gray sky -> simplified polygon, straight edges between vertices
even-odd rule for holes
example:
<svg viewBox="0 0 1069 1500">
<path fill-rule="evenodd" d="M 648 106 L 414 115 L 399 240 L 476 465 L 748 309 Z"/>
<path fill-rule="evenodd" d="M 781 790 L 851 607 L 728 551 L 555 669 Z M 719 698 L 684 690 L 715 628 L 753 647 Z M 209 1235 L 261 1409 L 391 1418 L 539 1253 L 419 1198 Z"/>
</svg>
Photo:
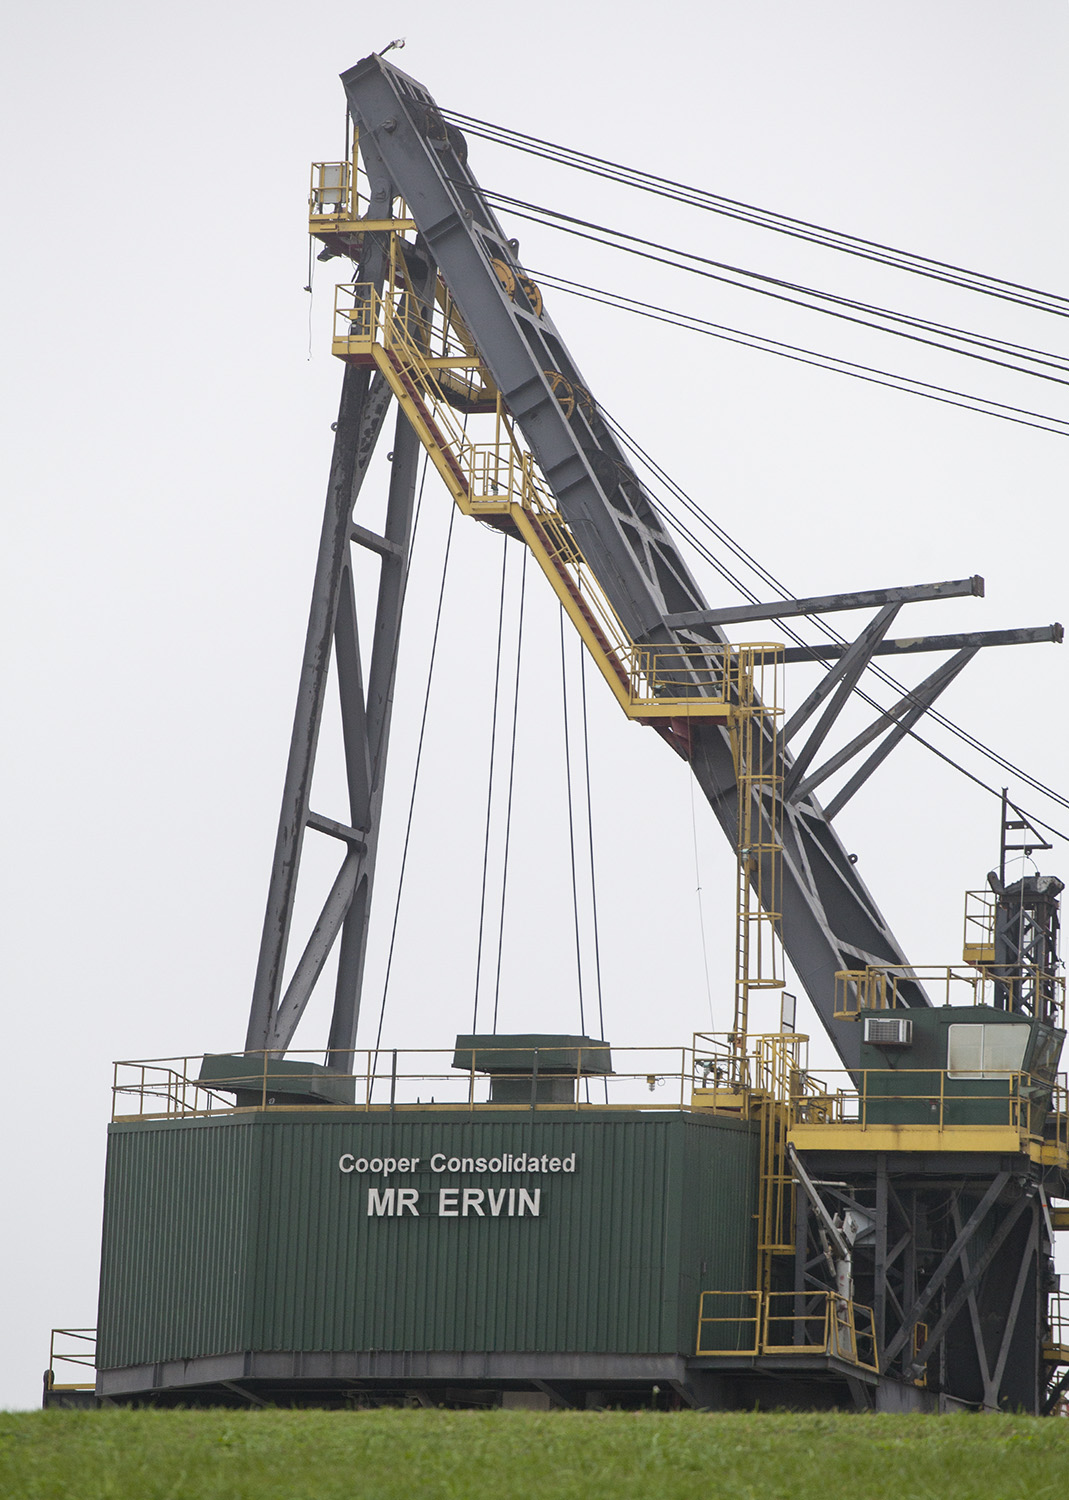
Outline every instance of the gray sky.
<svg viewBox="0 0 1069 1500">
<path fill-rule="evenodd" d="M 12 1044 L 5 1095 L 7 1229 L 0 1404 L 35 1405 L 51 1324 L 93 1324 L 111 1060 L 232 1049 L 243 1041 L 341 374 L 328 349 L 332 267 L 318 267 L 310 300 L 304 223 L 309 161 L 342 151 L 341 70 L 404 31 L 402 65 L 447 106 L 759 205 L 1041 288 L 1064 291 L 1066 140 L 1063 99 L 1069 19 L 1063 5 L 977 3 L 666 5 L 544 3 L 532 13 L 479 2 L 451 9 L 414 0 L 397 16 L 320 0 L 151 8 L 106 0 L 24 7 L 8 20 L 0 104 L 4 117 L 4 424 L 5 986 Z M 553 296 L 551 309 L 596 396 L 721 524 L 799 594 L 985 574 L 988 599 L 913 608 L 898 633 L 1040 624 L 1066 615 L 1065 440 Z M 691 796 L 685 770 L 653 734 L 627 725 L 591 677 L 590 729 L 606 1035 L 615 1043 L 685 1044 L 694 1029 L 730 1021 L 734 870 L 730 850 Z M 500 540 L 459 520 L 384 1032 L 388 1045 L 446 1046 L 470 1024 Z M 532 576 L 501 1005 L 501 1026 L 579 1029 L 571 938 L 556 609 Z M 996 855 L 996 802 L 918 746 L 905 745 L 837 821 L 872 891 L 917 964 L 960 959 L 962 893 L 981 884 Z M 1065 324 L 635 195 L 473 140 L 470 161 L 484 185 L 775 274 L 1061 353 Z M 527 265 L 1034 410 L 1069 416 L 1064 388 L 932 353 L 516 223 Z M 1065 792 L 1066 655 L 1050 645 L 981 656 L 943 699 L 944 712 L 1046 783 Z M 378 911 L 364 1003 L 377 1016 L 448 509 L 443 489 L 428 479 L 406 623 Z M 932 741 L 996 788 L 1004 774 L 936 728 Z M 1060 828 L 1069 816 L 1009 779 L 1016 796 Z M 699 883 L 712 983 L 707 994 L 697 917 Z M 695 564 L 713 602 L 734 597 Z M 338 764 L 327 753 L 322 795 L 333 795 Z M 306 1046 L 323 1041 L 320 1014 L 309 1016 Z M 1045 867 L 1067 873 L 1064 843 Z M 312 883 L 330 869 L 310 853 Z M 795 704 L 810 680 L 787 683 Z"/>
</svg>

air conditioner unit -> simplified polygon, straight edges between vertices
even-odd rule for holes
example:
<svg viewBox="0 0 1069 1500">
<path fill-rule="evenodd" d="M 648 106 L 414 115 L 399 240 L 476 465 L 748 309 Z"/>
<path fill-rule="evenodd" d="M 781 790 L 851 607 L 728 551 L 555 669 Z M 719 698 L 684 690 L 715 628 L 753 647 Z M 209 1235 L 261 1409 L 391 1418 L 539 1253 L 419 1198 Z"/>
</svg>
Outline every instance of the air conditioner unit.
<svg viewBox="0 0 1069 1500">
<path fill-rule="evenodd" d="M 863 1036 L 865 1043 L 878 1046 L 903 1047 L 911 1045 L 912 1037 L 912 1020 L 902 1017 L 870 1017 L 865 1018 L 863 1024 Z"/>
</svg>

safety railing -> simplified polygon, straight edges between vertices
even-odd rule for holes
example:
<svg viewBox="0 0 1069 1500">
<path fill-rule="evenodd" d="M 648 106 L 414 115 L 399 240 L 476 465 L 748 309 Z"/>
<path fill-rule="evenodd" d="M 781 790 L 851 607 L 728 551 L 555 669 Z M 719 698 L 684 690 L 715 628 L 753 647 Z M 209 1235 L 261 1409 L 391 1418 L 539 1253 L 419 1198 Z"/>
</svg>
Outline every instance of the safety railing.
<svg viewBox="0 0 1069 1500">
<path fill-rule="evenodd" d="M 794 1113 L 794 1125 L 847 1125 L 864 1130 L 881 1126 L 927 1125 L 942 1130 L 953 1127 L 1010 1127 L 1023 1139 L 1039 1140 L 1063 1151 L 1069 1150 L 1069 1094 L 1064 1073 L 1054 1083 L 1020 1071 L 969 1077 L 935 1069 L 905 1069 L 898 1067 L 831 1073 L 822 1093 L 801 1099 Z"/>
<path fill-rule="evenodd" d="M 927 992 L 933 1004 L 944 1006 L 989 1006 L 1016 1011 L 1020 995 L 1042 994 L 1051 996 L 1050 1009 L 1057 1018 L 1064 1016 L 1065 977 L 1045 974 L 1037 966 L 1022 966 L 1009 973 L 1004 969 L 980 966 L 876 966 L 858 970 L 841 971 L 836 974 L 835 1015 L 837 1019 L 856 1019 L 861 1011 L 906 1008 L 912 1004 L 918 984 Z"/>
<path fill-rule="evenodd" d="M 91 1390 L 95 1388 L 96 1328 L 53 1328 L 50 1335 L 49 1358 L 45 1382 L 47 1390 L 62 1391 Z M 60 1375 L 85 1374 L 92 1372 L 93 1378 L 56 1380 L 56 1365 L 63 1366 Z"/>
<path fill-rule="evenodd" d="M 422 312 L 413 296 L 395 286 L 382 295 L 368 282 L 337 287 L 333 352 L 343 359 L 387 358 L 385 372 L 461 511 L 482 518 L 507 517 L 532 549 L 622 706 L 632 717 L 739 716 L 746 704 L 774 718 L 781 647 L 759 643 L 737 648 L 719 643 L 643 645 L 633 642 L 583 556 L 531 454 L 522 445 L 497 393 L 481 420 L 493 423 L 491 440 L 478 439 L 470 412 L 462 421 L 458 416 L 455 377 L 466 370 L 468 405 L 487 395 L 489 380 L 463 326 L 446 300 Z"/>
<path fill-rule="evenodd" d="M 338 1057 L 350 1066 L 330 1068 L 332 1054 L 321 1052 L 261 1052 L 117 1061 L 113 1073 L 113 1120 L 171 1119 L 233 1112 L 238 1109 L 457 1110 L 700 1110 L 749 1119 L 756 1105 L 772 1100 L 791 1107 L 792 1117 L 825 1095 L 825 1086 L 804 1071 L 805 1036 L 751 1037 L 749 1053 L 740 1057 L 732 1036 L 700 1033 L 689 1047 L 568 1047 L 569 1066 L 562 1068 L 558 1057 L 532 1054 L 532 1067 L 517 1068 L 513 1048 L 479 1048 L 458 1068 L 455 1049 L 367 1049 Z M 780 1044 L 789 1044 L 790 1057 L 775 1058 Z"/>
<path fill-rule="evenodd" d="M 1049 1362 L 1060 1364 L 1069 1364 L 1069 1292 L 1057 1290 L 1050 1293 L 1048 1297 L 1047 1327 L 1043 1341 L 1044 1358 Z"/>
<path fill-rule="evenodd" d="M 700 1297 L 696 1355 L 701 1356 L 831 1356 L 872 1372 L 878 1369 L 874 1319 L 872 1309 L 844 1298 L 829 1290 L 808 1293 L 747 1291 L 743 1292 L 704 1291 Z"/>
<path fill-rule="evenodd" d="M 963 942 L 963 962 L 971 964 L 992 964 L 995 959 L 995 919 L 998 903 L 997 898 L 991 890 L 966 891 L 965 898 Z"/>
<path fill-rule="evenodd" d="M 358 151 L 359 133 L 354 127 L 351 159 L 311 163 L 309 203 L 309 232 L 314 235 L 341 229 L 350 231 L 364 227 L 400 227 L 415 229 L 415 223 L 408 219 L 405 203 L 399 199 L 388 205 L 373 199 L 371 187 Z"/>
</svg>

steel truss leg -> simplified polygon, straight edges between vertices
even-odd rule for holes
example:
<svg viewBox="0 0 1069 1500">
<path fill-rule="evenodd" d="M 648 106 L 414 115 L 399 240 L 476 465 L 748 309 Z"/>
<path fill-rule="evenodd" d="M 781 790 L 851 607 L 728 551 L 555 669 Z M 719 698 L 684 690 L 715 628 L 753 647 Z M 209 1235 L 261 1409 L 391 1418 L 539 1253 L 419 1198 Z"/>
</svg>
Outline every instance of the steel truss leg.
<svg viewBox="0 0 1069 1500">
<path fill-rule="evenodd" d="M 328 956 L 340 933 L 341 949 L 329 1043 L 329 1065 L 344 1071 L 350 1066 L 359 1010 L 359 987 L 363 969 L 404 590 L 411 536 L 419 450 L 418 439 L 398 410 L 385 533 L 380 538 L 353 524 L 353 510 L 391 399 L 386 383 L 363 368 L 346 369 L 281 813 L 246 1048 L 282 1050 L 289 1044 Z M 284 994 L 282 983 L 305 830 L 309 825 L 346 842 L 343 863 Z M 309 799 L 332 652 L 336 662 L 349 801 L 347 824 L 319 816 L 310 809 Z M 350 550 L 353 541 L 377 552 L 381 566 L 368 687 L 364 689 Z"/>
</svg>

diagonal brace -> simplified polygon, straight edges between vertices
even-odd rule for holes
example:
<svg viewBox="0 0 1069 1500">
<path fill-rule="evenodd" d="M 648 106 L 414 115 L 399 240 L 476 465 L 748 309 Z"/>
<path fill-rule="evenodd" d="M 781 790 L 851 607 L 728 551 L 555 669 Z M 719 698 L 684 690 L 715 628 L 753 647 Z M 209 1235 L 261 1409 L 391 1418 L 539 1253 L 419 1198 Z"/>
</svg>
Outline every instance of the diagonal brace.
<svg viewBox="0 0 1069 1500">
<path fill-rule="evenodd" d="M 970 1293 L 978 1283 L 1030 1201 L 1027 1196 L 1023 1195 L 1009 1209 L 977 1262 L 949 1302 L 913 1361 L 911 1368 L 915 1376 L 919 1376 L 932 1352 L 936 1348 L 955 1319 Z M 924 1295 L 928 1295 L 931 1282 Z"/>
<path fill-rule="evenodd" d="M 910 1311 L 909 1316 L 885 1348 L 881 1369 L 886 1370 L 911 1336 L 916 1325 L 923 1317 L 929 1305 L 959 1259 L 962 1251 L 1009 1181 L 1010 1173 L 1004 1170 L 997 1174 L 976 1206 Z"/>
<path fill-rule="evenodd" d="M 271 1049 L 284 1048 L 288 1045 L 352 902 L 365 856 L 363 851 L 353 848 L 347 853 L 275 1015 L 270 1042 Z"/>
<path fill-rule="evenodd" d="M 783 796 L 789 798 L 816 754 L 868 664 L 874 650 L 889 629 L 900 607 L 896 603 L 885 605 L 790 719 L 782 733 L 785 742 L 791 738 L 825 698 L 831 695 L 831 700 L 804 747 L 795 758 L 784 779 Z"/>
<path fill-rule="evenodd" d="M 825 817 L 830 821 L 864 783 L 976 654 L 976 648 L 967 648 L 941 666 L 918 686 L 835 755 L 804 782 L 797 792 L 799 798 L 808 796 L 813 789 L 870 743 L 886 734 L 883 742 L 825 808 Z"/>
</svg>

